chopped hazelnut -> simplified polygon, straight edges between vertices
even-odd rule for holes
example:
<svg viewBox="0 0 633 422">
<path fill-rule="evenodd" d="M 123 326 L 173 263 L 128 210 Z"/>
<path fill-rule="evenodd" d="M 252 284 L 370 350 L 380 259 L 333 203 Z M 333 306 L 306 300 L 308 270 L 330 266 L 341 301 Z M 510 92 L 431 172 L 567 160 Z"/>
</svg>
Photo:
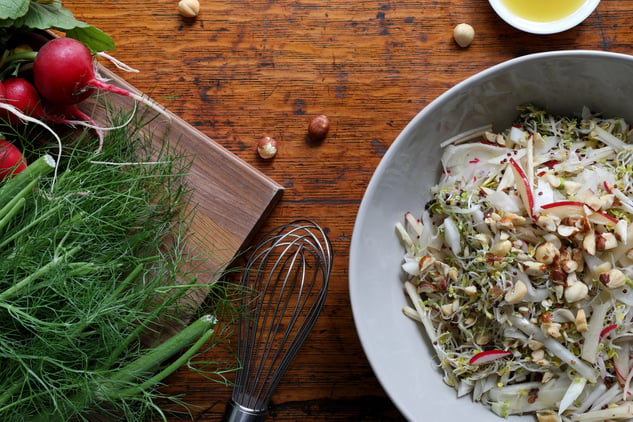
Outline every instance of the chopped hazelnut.
<svg viewBox="0 0 633 422">
<path fill-rule="evenodd" d="M 577 302 L 585 298 L 588 294 L 588 286 L 583 282 L 575 280 L 569 284 L 565 287 L 564 294 L 565 299 L 567 303 L 572 303 Z"/>
<path fill-rule="evenodd" d="M 559 251 L 553 243 L 549 242 L 544 242 L 537 246 L 535 250 L 534 257 L 537 261 L 543 264 L 548 265 L 552 264 L 560 255 Z"/>
<path fill-rule="evenodd" d="M 532 276 L 539 276 L 544 274 L 547 270 L 546 265 L 540 262 L 531 261 L 527 261 L 522 263 L 522 267 L 525 274 Z"/>
<path fill-rule="evenodd" d="M 561 327 L 561 324 L 552 322 L 548 322 L 550 323 L 543 323 L 541 324 L 541 328 L 544 334 L 550 337 L 555 338 L 559 338 L 562 336 L 560 331 Z"/>
<path fill-rule="evenodd" d="M 481 247 L 488 247 L 490 244 L 490 238 L 491 237 L 486 234 L 482 233 L 479 233 L 474 235 L 472 240 L 475 245 L 479 245 Z"/>
<path fill-rule="evenodd" d="M 596 252 L 596 237 L 595 232 L 591 231 L 585 235 L 582 242 L 583 250 L 588 254 L 593 256 Z"/>
<path fill-rule="evenodd" d="M 465 294 L 471 297 L 473 297 L 477 295 L 477 287 L 473 285 L 472 285 L 464 288 L 464 290 Z"/>
<path fill-rule="evenodd" d="M 576 327 L 579 332 L 584 332 L 588 331 L 588 325 L 585 312 L 583 308 L 579 308 L 576 314 L 575 323 Z"/>
<path fill-rule="evenodd" d="M 612 269 L 607 272 L 601 273 L 599 276 L 599 281 L 606 287 L 610 289 L 620 288 L 626 284 L 626 277 L 623 272 L 618 269 Z"/>
<path fill-rule="evenodd" d="M 527 287 L 524 282 L 518 280 L 510 290 L 506 293 L 505 298 L 506 301 L 511 304 L 515 304 L 520 303 L 527 293 Z"/>
<path fill-rule="evenodd" d="M 507 240 L 501 240 L 494 245 L 491 250 L 491 253 L 497 256 L 502 257 L 507 255 L 510 251 L 512 247 L 512 243 L 511 241 L 506 239 Z"/>
<path fill-rule="evenodd" d="M 539 215 L 537 218 L 536 223 L 538 226 L 550 232 L 556 232 L 557 225 L 561 220 L 556 217 L 548 215 Z"/>
<path fill-rule="evenodd" d="M 561 237 L 566 238 L 570 237 L 580 232 L 580 229 L 577 227 L 568 225 L 560 224 L 557 229 L 557 232 Z"/>
<path fill-rule="evenodd" d="M 609 232 L 604 232 L 606 233 L 601 233 L 596 236 L 596 250 L 608 250 L 617 247 L 618 243 L 616 238 L 614 234 Z"/>
<path fill-rule="evenodd" d="M 436 260 L 433 256 L 429 255 L 425 255 L 420 259 L 419 264 L 419 271 L 422 273 L 428 270 L 436 261 Z"/>
<path fill-rule="evenodd" d="M 578 269 L 578 265 L 574 260 L 568 259 L 569 260 L 562 261 L 561 264 L 561 268 L 564 272 L 569 274 L 572 273 L 576 272 Z"/>
</svg>

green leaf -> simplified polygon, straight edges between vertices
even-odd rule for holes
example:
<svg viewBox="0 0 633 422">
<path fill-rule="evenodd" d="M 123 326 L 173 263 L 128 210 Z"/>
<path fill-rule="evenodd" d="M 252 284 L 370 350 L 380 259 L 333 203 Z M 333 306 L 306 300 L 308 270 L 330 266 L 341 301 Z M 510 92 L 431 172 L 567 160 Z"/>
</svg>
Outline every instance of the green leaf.
<svg viewBox="0 0 633 422">
<path fill-rule="evenodd" d="M 21 17 L 15 20 L 12 26 L 19 28 L 24 27 L 35 29 L 45 30 L 53 28 L 59 29 L 64 31 L 80 27 L 86 27 L 90 24 L 77 20 L 69 10 L 62 7 L 59 2 L 40 3 L 36 2 L 30 2 L 28 12 Z"/>
<path fill-rule="evenodd" d="M 54 29 L 65 33 L 69 37 L 74 38 L 84 43 L 92 52 L 107 51 L 111 51 L 115 49 L 115 43 L 109 35 L 85 22 L 79 20 L 74 17 L 71 11 L 63 7 L 60 1 L 49 1 L 45 2 L 18 0 L 0 0 L 0 11 L 7 9 L 11 2 L 18 2 L 26 7 L 26 12 L 14 19 L 0 19 L 0 28 L 7 28 L 13 30 L 45 30 Z"/>
<path fill-rule="evenodd" d="M 4 0 L 0 2 L 0 20 L 4 20 L 9 19 L 13 20 L 18 18 L 26 14 L 28 10 L 30 1 L 28 0 Z"/>
<path fill-rule="evenodd" d="M 93 52 L 106 51 L 111 51 L 115 49 L 115 44 L 111 37 L 97 28 L 92 26 L 80 27 L 66 31 L 66 36 L 82 42 Z"/>
</svg>

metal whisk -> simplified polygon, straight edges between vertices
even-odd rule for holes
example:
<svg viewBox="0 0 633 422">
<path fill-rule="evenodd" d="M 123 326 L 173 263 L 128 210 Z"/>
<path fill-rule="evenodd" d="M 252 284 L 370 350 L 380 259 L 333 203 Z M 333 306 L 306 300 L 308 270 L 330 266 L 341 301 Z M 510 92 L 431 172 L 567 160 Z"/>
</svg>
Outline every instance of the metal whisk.
<svg viewBox="0 0 633 422">
<path fill-rule="evenodd" d="M 236 374 L 234 390 L 224 417 L 224 422 L 251 422 L 264 420 L 266 411 L 273 392 L 317 320 L 325 300 L 333 258 L 331 245 L 324 231 L 314 222 L 307 220 L 298 220 L 269 232 L 253 250 L 244 270 L 241 281 L 244 291 L 242 299 L 243 313 L 239 323 L 238 356 L 242 367 Z"/>
</svg>

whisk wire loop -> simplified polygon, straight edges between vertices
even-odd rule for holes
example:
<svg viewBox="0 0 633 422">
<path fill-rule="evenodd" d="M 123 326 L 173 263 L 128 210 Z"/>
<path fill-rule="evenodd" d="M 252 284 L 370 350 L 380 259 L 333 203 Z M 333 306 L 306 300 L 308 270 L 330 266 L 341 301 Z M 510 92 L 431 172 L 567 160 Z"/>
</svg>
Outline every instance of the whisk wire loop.
<svg viewBox="0 0 633 422">
<path fill-rule="evenodd" d="M 279 382 L 317 320 L 325 301 L 333 257 L 332 247 L 324 231 L 315 223 L 309 220 L 298 220 L 269 232 L 252 251 L 243 271 L 241 281 L 244 292 L 242 299 L 243 315 L 239 323 L 238 357 L 242 365 L 236 376 L 232 398 L 224 421 L 239 422 L 262 420 L 271 397 Z"/>
</svg>

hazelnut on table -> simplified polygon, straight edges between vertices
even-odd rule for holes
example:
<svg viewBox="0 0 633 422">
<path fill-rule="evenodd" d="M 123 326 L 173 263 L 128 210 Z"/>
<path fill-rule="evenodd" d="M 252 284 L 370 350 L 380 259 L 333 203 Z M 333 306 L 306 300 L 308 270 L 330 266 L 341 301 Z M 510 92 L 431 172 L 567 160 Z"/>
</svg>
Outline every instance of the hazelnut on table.
<svg viewBox="0 0 633 422">
<path fill-rule="evenodd" d="M 195 17 L 199 14 L 200 9 L 200 5 L 198 0 L 180 0 L 178 4 L 178 10 L 182 17 L 192 18 Z"/>
<path fill-rule="evenodd" d="M 470 25 L 465 23 L 460 23 L 454 27 L 453 36 L 456 42 L 459 46 L 464 48 L 469 46 L 472 42 L 474 38 L 475 34 L 474 28 Z"/>
<path fill-rule="evenodd" d="M 309 125 L 308 130 L 308 135 L 311 140 L 316 141 L 320 141 L 324 139 L 327 135 L 330 127 L 330 123 L 328 117 L 324 115 L 318 115 L 312 119 Z"/>
<path fill-rule="evenodd" d="M 257 151 L 259 155 L 262 159 L 272 159 L 277 153 L 277 143 L 275 139 L 271 137 L 265 136 L 258 141 L 257 147 Z"/>
</svg>

